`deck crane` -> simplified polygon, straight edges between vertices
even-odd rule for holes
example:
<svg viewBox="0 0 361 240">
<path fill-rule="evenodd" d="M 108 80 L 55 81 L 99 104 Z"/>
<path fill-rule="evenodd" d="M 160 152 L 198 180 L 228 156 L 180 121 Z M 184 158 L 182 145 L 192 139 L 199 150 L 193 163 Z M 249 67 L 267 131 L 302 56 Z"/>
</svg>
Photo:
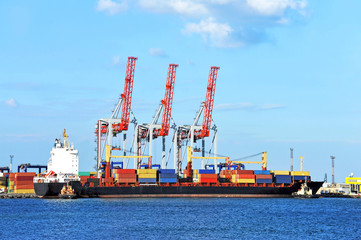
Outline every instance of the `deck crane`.
<svg viewBox="0 0 361 240">
<path fill-rule="evenodd" d="M 133 87 L 134 73 L 135 67 L 136 57 L 128 57 L 124 87 L 124 91 L 121 95 L 110 118 L 99 119 L 96 127 L 97 141 L 97 165 L 99 170 L 101 168 L 102 154 L 104 151 L 106 146 L 112 148 L 112 138 L 117 136 L 117 134 L 123 132 L 123 155 L 126 156 L 126 133 L 128 129 L 131 110 L 131 106 Z M 106 167 L 105 178 L 110 178 L 110 162 L 106 161 Z M 103 136 L 104 138 L 104 142 L 103 147 L 101 143 Z M 118 116 L 121 109 L 121 114 L 120 119 Z"/>
<path fill-rule="evenodd" d="M 178 155 L 178 161 L 177 172 L 180 172 L 183 157 L 181 148 L 182 146 L 182 141 L 187 140 L 187 142 L 190 141 L 191 148 L 193 149 L 193 145 L 197 140 L 202 139 L 202 157 L 205 157 L 205 153 L 204 149 L 205 143 L 205 137 L 209 137 L 210 132 L 211 128 L 212 116 L 216 83 L 217 75 L 220 68 L 213 65 L 210 69 L 208 78 L 206 98 L 202 103 L 192 125 L 183 125 L 178 127 L 177 137 Z M 215 135 L 213 140 L 215 144 L 214 145 L 214 151 L 217 155 L 217 148 L 216 129 L 215 125 L 212 129 L 215 130 Z M 198 122 L 202 113 L 204 111 L 203 117 L 203 121 L 201 126 L 198 125 Z M 202 166 L 204 169 L 204 163 L 202 159 Z M 215 161 L 215 167 L 216 165 L 216 159 Z"/>
<path fill-rule="evenodd" d="M 142 154 L 141 145 L 141 141 L 144 140 L 149 142 L 149 156 L 153 156 L 153 139 L 162 136 L 162 168 L 165 168 L 166 165 L 165 160 L 165 137 L 168 136 L 170 125 L 172 105 L 173 99 L 174 87 L 176 72 L 177 64 L 169 64 L 166 83 L 165 94 L 164 98 L 161 102 L 155 115 L 151 123 L 149 124 L 142 124 L 138 125 L 136 141 L 136 146 L 138 146 L 137 152 L 139 156 L 144 155 L 145 145 Z M 163 110 L 161 124 L 157 123 Z M 139 159 L 137 163 L 135 162 L 137 166 L 140 164 Z"/>
</svg>

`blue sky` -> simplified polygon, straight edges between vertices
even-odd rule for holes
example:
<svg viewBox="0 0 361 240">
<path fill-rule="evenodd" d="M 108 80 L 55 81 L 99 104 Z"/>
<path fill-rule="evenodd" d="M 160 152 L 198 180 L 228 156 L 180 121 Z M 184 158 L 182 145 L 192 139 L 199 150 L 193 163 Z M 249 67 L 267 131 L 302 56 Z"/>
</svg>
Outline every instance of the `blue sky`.
<svg viewBox="0 0 361 240">
<path fill-rule="evenodd" d="M 209 66 L 220 66 L 216 90 L 213 117 L 219 129 L 218 153 L 237 158 L 264 151 L 268 151 L 269 169 L 289 170 L 289 148 L 294 147 L 295 169 L 299 169 L 299 156 L 304 156 L 304 169 L 309 170 L 314 179 L 322 180 L 326 172 L 331 180 L 331 155 L 336 156 L 336 181 L 341 182 L 352 172 L 357 176 L 361 176 L 360 156 L 361 152 L 361 101 L 360 96 L 361 28 L 360 1 L 335 1 L 297 0 L 197 0 L 71 1 L 51 2 L 45 1 L 0 1 L 0 108 L 1 112 L 0 153 L 0 166 L 8 165 L 10 153 L 15 155 L 14 164 L 27 163 L 46 164 L 54 139 L 61 136 L 63 128 L 67 129 L 71 139 L 80 152 L 80 170 L 91 170 L 95 162 L 94 126 L 97 119 L 109 116 L 123 88 L 127 56 L 138 56 L 135 74 L 132 109 L 140 123 L 150 122 L 164 93 L 168 63 L 178 63 L 172 115 L 177 124 L 190 124 L 201 102 L 205 97 Z M 159 157 L 161 149 L 158 143 L 154 153 Z M 260 166 L 247 166 L 257 170 Z"/>
</svg>

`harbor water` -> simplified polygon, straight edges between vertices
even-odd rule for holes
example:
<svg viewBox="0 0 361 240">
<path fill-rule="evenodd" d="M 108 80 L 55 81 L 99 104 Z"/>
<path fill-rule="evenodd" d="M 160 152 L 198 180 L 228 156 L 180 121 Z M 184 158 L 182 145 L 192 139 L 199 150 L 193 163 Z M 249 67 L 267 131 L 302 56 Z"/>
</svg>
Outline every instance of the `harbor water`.
<svg viewBox="0 0 361 240">
<path fill-rule="evenodd" d="M 271 199 L 183 198 L 149 198 L 147 199 L 81 199 L 71 200 L 49 199 L 0 199 L 0 209 L 2 224 L 0 235 L 0 239 L 198 239 L 342 239 L 359 239 L 361 235 L 360 221 L 361 211 L 361 199 L 339 199 L 331 198 L 309 199 Z"/>
</svg>

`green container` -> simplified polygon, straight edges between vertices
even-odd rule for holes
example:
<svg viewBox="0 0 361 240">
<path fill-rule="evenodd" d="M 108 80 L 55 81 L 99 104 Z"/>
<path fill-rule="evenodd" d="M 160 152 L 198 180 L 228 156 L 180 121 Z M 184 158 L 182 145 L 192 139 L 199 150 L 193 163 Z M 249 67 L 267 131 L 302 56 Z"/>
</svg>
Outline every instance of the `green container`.
<svg viewBox="0 0 361 240">
<path fill-rule="evenodd" d="M 90 172 L 79 172 L 78 175 L 81 176 L 90 176 Z"/>
</svg>

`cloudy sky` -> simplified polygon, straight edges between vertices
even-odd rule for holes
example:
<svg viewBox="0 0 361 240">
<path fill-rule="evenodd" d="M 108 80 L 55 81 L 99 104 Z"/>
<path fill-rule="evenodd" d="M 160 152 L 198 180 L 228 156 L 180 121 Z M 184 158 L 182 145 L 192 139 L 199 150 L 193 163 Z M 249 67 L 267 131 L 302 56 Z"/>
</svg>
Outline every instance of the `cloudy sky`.
<svg viewBox="0 0 361 240">
<path fill-rule="evenodd" d="M 54 139 L 61 136 L 62 130 L 66 127 L 72 141 L 80 152 L 80 171 L 92 170 L 95 155 L 94 128 L 97 119 L 109 116 L 123 88 L 127 56 L 138 56 L 135 74 L 132 109 L 139 123 L 150 122 L 164 94 L 167 68 L 170 63 L 179 64 L 176 78 L 172 116 L 178 125 L 192 123 L 196 112 L 205 97 L 209 66 L 219 66 L 213 118 L 219 129 L 218 153 L 235 159 L 267 150 L 270 169 L 289 170 L 289 147 L 294 147 L 295 169 L 299 169 L 299 157 L 304 155 L 304 168 L 310 171 L 314 179 L 323 180 L 326 172 L 331 180 L 331 154 L 336 157 L 336 181 L 341 182 L 352 172 L 357 176 L 361 176 L 361 101 L 360 96 L 361 28 L 360 1 L 332 1 L 300 0 L 135 0 L 61 1 L 0 1 L 0 102 L 1 118 L 0 145 L 0 165 L 5 166 L 9 164 L 9 155 L 13 153 L 15 166 L 21 163 L 46 164 Z M 160 157 L 161 150 L 159 142 L 155 150 L 156 159 Z M 261 166 L 247 166 L 257 169 Z"/>
</svg>

